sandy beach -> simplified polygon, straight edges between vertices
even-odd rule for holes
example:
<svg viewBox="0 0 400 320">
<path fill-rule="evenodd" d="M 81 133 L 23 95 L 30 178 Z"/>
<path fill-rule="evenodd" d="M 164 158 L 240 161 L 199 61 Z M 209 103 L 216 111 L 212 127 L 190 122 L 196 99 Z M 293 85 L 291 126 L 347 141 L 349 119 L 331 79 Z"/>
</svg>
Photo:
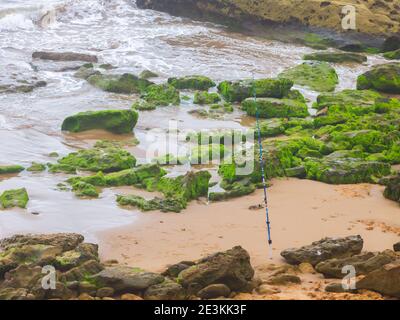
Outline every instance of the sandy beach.
<svg viewBox="0 0 400 320">
<path fill-rule="evenodd" d="M 398 204 L 384 198 L 382 194 L 384 187 L 370 184 L 346 185 L 329 185 L 313 181 L 284 178 L 273 180 L 273 184 L 269 191 L 270 211 L 272 223 L 273 248 L 272 262 L 269 258 L 268 246 L 266 241 L 265 210 L 249 210 L 250 206 L 262 203 L 262 190 L 249 196 L 209 205 L 204 201 L 194 202 L 183 212 L 179 214 L 157 212 L 143 213 L 132 210 L 132 215 L 142 215 L 134 224 L 104 232 L 98 234 L 102 260 L 116 259 L 121 263 L 139 267 L 151 271 L 161 271 L 168 265 L 184 260 L 195 260 L 205 255 L 228 249 L 239 244 L 249 251 L 254 267 L 268 263 L 282 263 L 280 252 L 286 248 L 302 246 L 325 237 L 343 236 L 360 234 L 364 240 L 364 250 L 375 251 L 392 248 L 393 244 L 398 241 L 400 233 L 400 212 Z"/>
</svg>

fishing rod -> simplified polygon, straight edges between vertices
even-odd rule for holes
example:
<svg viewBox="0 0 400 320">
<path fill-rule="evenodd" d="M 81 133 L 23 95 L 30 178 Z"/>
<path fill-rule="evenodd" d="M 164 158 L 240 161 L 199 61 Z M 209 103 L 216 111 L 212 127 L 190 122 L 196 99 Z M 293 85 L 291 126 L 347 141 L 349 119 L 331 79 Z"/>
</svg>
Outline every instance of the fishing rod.
<svg viewBox="0 0 400 320">
<path fill-rule="evenodd" d="M 255 81 L 253 76 L 253 92 L 254 102 L 256 110 L 256 126 L 258 134 L 259 154 L 259 159 L 261 171 L 262 181 L 264 192 L 264 202 L 266 210 L 266 215 L 267 235 L 268 243 L 270 251 L 270 257 L 272 260 L 272 243 L 271 228 L 271 224 L 269 214 L 269 207 L 266 181 L 265 170 L 264 166 L 265 162 L 263 158 L 263 149 L 261 136 L 260 121 L 260 117 L 259 110 L 257 102 L 257 94 L 255 86 Z"/>
</svg>

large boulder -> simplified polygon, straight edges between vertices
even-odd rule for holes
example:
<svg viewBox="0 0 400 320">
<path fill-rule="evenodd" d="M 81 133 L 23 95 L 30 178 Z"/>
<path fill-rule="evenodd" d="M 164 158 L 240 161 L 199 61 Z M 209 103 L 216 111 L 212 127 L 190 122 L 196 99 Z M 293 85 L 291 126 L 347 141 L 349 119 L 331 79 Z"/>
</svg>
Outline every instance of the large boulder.
<svg viewBox="0 0 400 320">
<path fill-rule="evenodd" d="M 248 80 L 230 81 L 223 81 L 218 85 L 218 89 L 220 93 L 226 101 L 233 102 L 240 102 L 247 98 L 253 97 L 255 93 L 257 97 L 283 98 L 289 95 L 291 89 L 293 85 L 292 81 L 285 79 L 258 79 L 254 80 L 246 79 Z"/>
<path fill-rule="evenodd" d="M 131 133 L 137 122 L 138 118 L 138 113 L 133 110 L 105 110 L 101 111 L 92 111 L 82 112 L 66 118 L 62 124 L 62 131 L 79 132 L 95 129 L 101 129 L 118 134 L 127 134 Z"/>
<path fill-rule="evenodd" d="M 295 100 L 287 99 L 263 98 L 258 98 L 256 101 L 252 98 L 248 98 L 242 102 L 242 106 L 244 110 L 246 110 L 247 114 L 251 116 L 256 116 L 258 111 L 258 116 L 262 118 L 291 118 L 289 117 L 303 118 L 309 116 L 308 108 L 306 104 Z"/>
<path fill-rule="evenodd" d="M 359 76 L 357 80 L 357 89 L 362 90 L 367 89 L 371 89 L 376 90 L 381 92 L 399 94 L 400 92 L 400 63 L 391 63 L 375 66 L 369 71 Z"/>
<path fill-rule="evenodd" d="M 92 63 L 96 63 L 98 62 L 98 58 L 94 55 L 78 53 L 70 52 L 51 52 L 40 51 L 32 53 L 32 58 L 37 59 L 45 60 L 62 61 L 82 61 Z"/>
<path fill-rule="evenodd" d="M 186 269 L 181 272 L 178 277 L 178 282 L 191 293 L 197 293 L 202 289 L 212 284 L 226 284 L 231 290 L 238 291 L 245 291 L 249 290 L 250 281 L 253 279 L 254 271 L 250 263 L 250 257 L 246 250 L 239 246 L 224 252 L 220 252 L 200 260 L 197 264 Z"/>
<path fill-rule="evenodd" d="M 163 276 L 155 273 L 147 272 L 142 271 L 142 270 L 124 266 L 115 266 L 111 267 L 108 267 L 91 278 L 100 286 L 103 287 L 111 287 L 117 292 L 139 292 L 144 291 L 150 287 L 154 285 L 162 283 L 164 280 Z"/>
<path fill-rule="evenodd" d="M 363 239 L 358 235 L 356 236 L 350 236 L 342 238 L 327 238 L 314 242 L 310 245 L 299 248 L 287 249 L 281 252 L 281 256 L 290 264 L 299 264 L 304 262 L 308 262 L 314 266 L 323 261 L 334 258 L 338 258 L 349 257 L 360 253 L 363 247 Z"/>
<path fill-rule="evenodd" d="M 306 62 L 302 64 L 287 70 L 283 72 L 279 75 L 280 78 L 284 78 L 292 80 L 295 84 L 308 87 L 313 90 L 321 92 L 331 92 L 335 90 L 336 86 L 339 82 L 338 76 L 334 68 L 325 62 L 320 62 L 314 61 L 312 62 Z"/>
<path fill-rule="evenodd" d="M 316 271 L 323 274 L 326 277 L 333 278 L 337 278 L 341 279 L 344 275 L 342 272 L 343 267 L 347 265 L 351 265 L 355 267 L 357 275 L 364 275 L 369 273 L 395 260 L 396 260 L 396 254 L 392 251 L 388 250 L 381 253 L 374 253 L 370 252 L 364 253 L 350 257 L 329 259 L 330 260 L 323 261 L 316 265 Z"/>
<path fill-rule="evenodd" d="M 357 289 L 363 289 L 372 290 L 380 293 L 386 295 L 395 297 L 400 298 L 400 260 L 397 260 L 380 268 L 368 274 L 356 284 Z"/>
</svg>

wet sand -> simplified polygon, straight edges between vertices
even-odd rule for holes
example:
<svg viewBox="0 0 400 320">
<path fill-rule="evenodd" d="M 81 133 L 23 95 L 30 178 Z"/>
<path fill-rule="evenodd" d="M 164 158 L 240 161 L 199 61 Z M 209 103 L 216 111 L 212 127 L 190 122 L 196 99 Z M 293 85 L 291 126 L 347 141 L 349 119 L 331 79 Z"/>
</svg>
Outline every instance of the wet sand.
<svg viewBox="0 0 400 320">
<path fill-rule="evenodd" d="M 273 256 L 271 261 L 268 256 L 265 226 L 265 210 L 251 211 L 249 207 L 262 202 L 262 190 L 258 191 L 252 195 L 219 203 L 214 203 L 207 205 L 205 201 L 192 202 L 185 212 L 179 214 L 158 212 L 142 213 L 132 210 L 132 215 L 140 215 L 141 219 L 135 219 L 135 223 L 121 228 L 113 229 L 96 234 L 99 240 L 102 260 L 115 259 L 122 263 L 143 268 L 150 271 L 161 271 L 168 265 L 184 260 L 195 260 L 205 255 L 228 249 L 236 245 L 240 245 L 249 251 L 254 266 L 272 262 L 277 263 L 283 262 L 279 254 L 283 249 L 305 245 L 328 236 L 342 236 L 360 234 L 365 240 L 364 250 L 376 251 L 391 248 L 400 237 L 400 208 L 398 204 L 384 198 L 382 192 L 385 187 L 367 184 L 334 186 L 308 180 L 288 179 L 275 179 L 269 191 L 273 241 Z"/>
</svg>

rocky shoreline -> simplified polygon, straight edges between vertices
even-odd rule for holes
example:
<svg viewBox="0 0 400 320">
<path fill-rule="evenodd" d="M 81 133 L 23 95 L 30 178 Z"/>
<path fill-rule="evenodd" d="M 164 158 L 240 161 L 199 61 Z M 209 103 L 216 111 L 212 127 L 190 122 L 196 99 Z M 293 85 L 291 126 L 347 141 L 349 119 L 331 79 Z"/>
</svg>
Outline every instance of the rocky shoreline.
<svg viewBox="0 0 400 320">
<path fill-rule="evenodd" d="M 98 257 L 98 245 L 84 242 L 84 237 L 78 234 L 65 234 L 19 235 L 0 240 L 0 299 L 5 300 L 169 300 L 247 299 L 250 295 L 253 299 L 276 299 L 280 293 L 294 286 L 300 286 L 307 275 L 322 273 L 327 279 L 343 279 L 342 268 L 351 265 L 355 271 L 356 288 L 347 289 L 334 280 L 325 288 L 325 293 L 319 288 L 306 293 L 311 297 L 344 298 L 341 294 L 348 294 L 347 299 L 381 299 L 400 298 L 400 256 L 398 252 L 389 249 L 381 253 L 362 252 L 363 240 L 360 236 L 351 236 L 343 238 L 326 238 L 301 248 L 284 250 L 281 254 L 288 263 L 279 265 L 267 264 L 253 269 L 248 252 L 239 246 L 223 252 L 219 252 L 196 261 L 184 261 L 168 266 L 163 273 L 146 272 L 139 267 L 122 265 L 115 261 L 101 262 Z M 394 244 L 394 250 L 399 250 L 399 244 Z"/>
<path fill-rule="evenodd" d="M 336 42 L 336 46 L 357 42 L 377 45 L 383 38 L 400 33 L 400 8 L 395 2 L 385 0 L 341 1 L 316 1 L 308 0 L 304 1 L 288 0 L 283 1 L 265 0 L 255 2 L 250 0 L 246 1 L 231 0 L 227 1 L 215 0 L 137 0 L 137 6 L 143 8 L 164 11 L 174 15 L 212 21 L 233 25 L 240 24 L 236 28 L 243 30 L 250 29 L 260 32 L 272 25 L 275 29 L 281 27 L 287 28 L 295 34 L 299 29 L 303 29 L 304 33 L 311 32 L 327 36 L 331 41 Z M 357 29 L 349 32 L 344 32 L 341 26 L 343 17 L 342 8 L 346 5 L 352 5 L 356 8 L 357 16 Z"/>
</svg>

